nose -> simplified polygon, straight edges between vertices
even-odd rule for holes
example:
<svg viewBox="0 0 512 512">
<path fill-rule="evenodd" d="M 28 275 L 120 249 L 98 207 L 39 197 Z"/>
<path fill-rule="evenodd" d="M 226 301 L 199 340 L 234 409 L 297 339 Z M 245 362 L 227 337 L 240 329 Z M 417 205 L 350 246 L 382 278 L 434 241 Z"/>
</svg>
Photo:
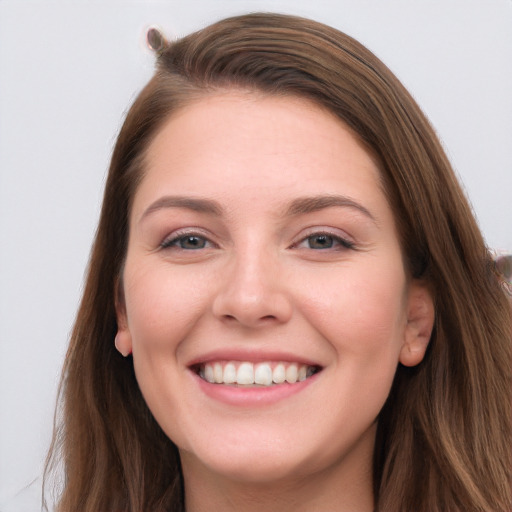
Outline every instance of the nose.
<svg viewBox="0 0 512 512">
<path fill-rule="evenodd" d="M 292 301 L 286 285 L 286 277 L 280 268 L 276 257 L 262 251 L 255 252 L 247 251 L 251 254 L 235 254 L 225 269 L 225 274 L 219 277 L 221 283 L 217 294 L 213 302 L 213 314 L 224 322 L 236 323 L 245 327 L 256 328 L 266 326 L 270 324 L 282 324 L 290 320 L 292 313 Z"/>
</svg>

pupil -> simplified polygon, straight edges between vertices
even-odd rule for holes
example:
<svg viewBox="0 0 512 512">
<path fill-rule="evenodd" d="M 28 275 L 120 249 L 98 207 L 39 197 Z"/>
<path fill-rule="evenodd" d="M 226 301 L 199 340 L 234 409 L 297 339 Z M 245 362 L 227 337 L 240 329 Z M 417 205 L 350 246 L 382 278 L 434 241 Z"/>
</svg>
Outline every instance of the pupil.
<svg viewBox="0 0 512 512">
<path fill-rule="evenodd" d="M 203 248 L 205 244 L 205 241 L 199 237 L 195 236 L 190 236 L 183 238 L 181 241 L 181 247 L 185 249 L 192 249 Z"/>
<path fill-rule="evenodd" d="M 331 236 L 327 235 L 317 235 L 313 237 L 311 237 L 309 244 L 311 249 L 312 248 L 317 248 L 321 249 L 330 248 L 333 246 L 333 239 Z"/>
</svg>

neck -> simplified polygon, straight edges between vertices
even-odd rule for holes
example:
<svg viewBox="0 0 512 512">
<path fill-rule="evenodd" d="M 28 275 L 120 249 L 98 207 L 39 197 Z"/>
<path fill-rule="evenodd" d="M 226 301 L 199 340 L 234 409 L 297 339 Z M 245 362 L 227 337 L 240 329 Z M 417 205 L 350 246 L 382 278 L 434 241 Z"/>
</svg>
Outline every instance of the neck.
<svg viewBox="0 0 512 512">
<path fill-rule="evenodd" d="M 227 485 L 221 486 L 214 489 L 204 486 L 192 493 L 189 488 L 186 492 L 186 512 L 204 512 L 214 510 L 221 510 L 225 512 L 238 512 L 242 510 L 246 512 L 291 512 L 333 511 L 340 512 L 371 512 L 373 508 L 373 500 L 370 486 L 358 486 L 358 490 L 329 486 L 323 479 L 310 479 L 286 486 L 282 484 L 266 485 L 245 484 Z"/>
</svg>

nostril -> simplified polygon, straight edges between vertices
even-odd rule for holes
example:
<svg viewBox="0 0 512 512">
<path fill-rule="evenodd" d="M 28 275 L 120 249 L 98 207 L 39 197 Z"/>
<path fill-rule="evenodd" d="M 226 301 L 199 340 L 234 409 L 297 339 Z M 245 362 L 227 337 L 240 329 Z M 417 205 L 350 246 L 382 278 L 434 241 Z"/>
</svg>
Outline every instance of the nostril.
<svg viewBox="0 0 512 512">
<path fill-rule="evenodd" d="M 237 322 L 244 325 L 255 327 L 267 325 L 271 323 L 279 323 L 286 322 L 290 319 L 292 312 L 292 308 L 289 297 L 285 296 L 284 292 L 277 292 L 271 289 L 262 288 L 261 293 L 248 293 L 252 290 L 246 290 L 239 284 L 231 287 L 225 290 L 221 290 L 216 296 L 212 305 L 212 313 L 219 319 L 227 323 L 233 324 Z"/>
<path fill-rule="evenodd" d="M 277 317 L 273 315 L 265 315 L 256 320 L 256 322 L 276 321 Z M 228 321 L 232 322 L 233 321 L 239 321 L 237 317 L 235 315 L 227 314 L 222 316 L 224 317 L 223 318 Z"/>
</svg>

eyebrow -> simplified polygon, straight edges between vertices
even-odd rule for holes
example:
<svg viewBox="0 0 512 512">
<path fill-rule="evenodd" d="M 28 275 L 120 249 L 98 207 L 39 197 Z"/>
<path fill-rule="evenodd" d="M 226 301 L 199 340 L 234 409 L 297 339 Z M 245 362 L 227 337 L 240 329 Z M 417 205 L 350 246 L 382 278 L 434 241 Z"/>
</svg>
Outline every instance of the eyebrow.
<svg viewBox="0 0 512 512">
<path fill-rule="evenodd" d="M 291 202 L 286 211 L 285 215 L 292 217 L 311 213 L 332 207 L 346 207 L 356 209 L 375 222 L 377 221 L 368 209 L 356 201 L 348 197 L 339 195 L 321 195 L 317 196 L 297 198 Z M 140 220 L 141 221 L 154 212 L 162 209 L 171 208 L 182 208 L 187 209 L 201 213 L 212 214 L 216 216 L 222 216 L 223 210 L 219 203 L 210 199 L 196 198 L 185 196 L 165 196 L 158 199 L 149 206 L 142 214 Z"/>
<path fill-rule="evenodd" d="M 153 202 L 141 215 L 140 222 L 152 213 L 162 209 L 171 208 L 183 208 L 202 213 L 212 214 L 218 216 L 222 215 L 222 208 L 216 201 L 208 199 L 203 199 L 184 196 L 164 196 Z"/>
<path fill-rule="evenodd" d="M 356 201 L 348 197 L 339 195 L 322 195 L 318 196 L 298 198 L 292 201 L 286 213 L 289 216 L 296 216 L 311 213 L 332 207 L 346 207 L 355 209 L 359 211 L 376 223 L 376 219 L 375 218 L 368 209 Z"/>
</svg>

